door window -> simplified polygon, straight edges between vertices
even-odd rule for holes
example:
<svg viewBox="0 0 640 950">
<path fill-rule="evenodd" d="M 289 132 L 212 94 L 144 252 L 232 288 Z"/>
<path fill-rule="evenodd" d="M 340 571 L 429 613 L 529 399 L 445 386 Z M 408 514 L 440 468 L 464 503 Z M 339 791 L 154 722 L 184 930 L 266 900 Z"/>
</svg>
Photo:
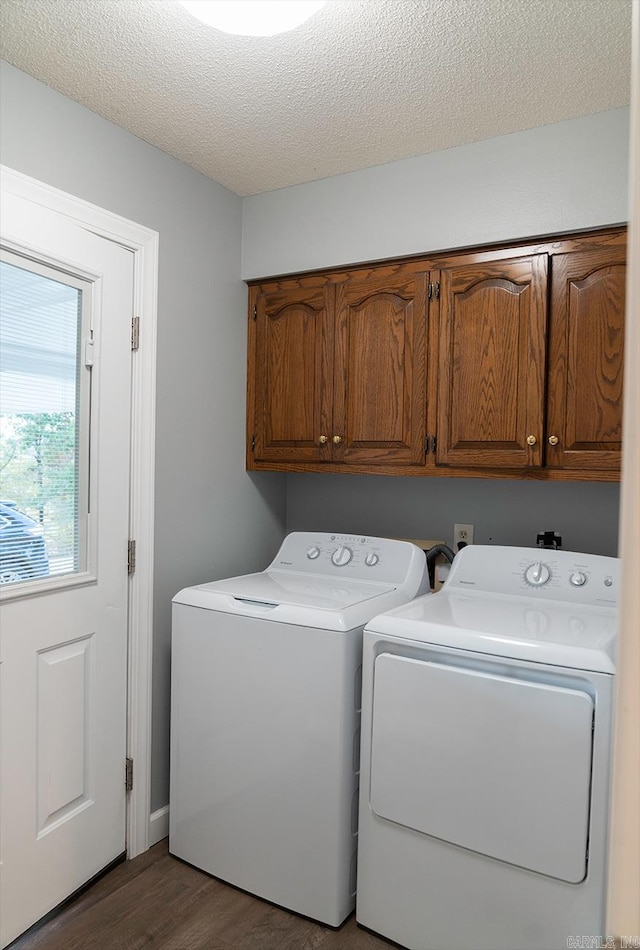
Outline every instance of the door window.
<svg viewBox="0 0 640 950">
<path fill-rule="evenodd" d="M 2 251 L 0 262 L 0 583 L 13 585 L 76 574 L 87 570 L 87 542 L 89 455 L 90 370 L 92 345 L 90 320 L 91 282 L 13 253 Z"/>
</svg>

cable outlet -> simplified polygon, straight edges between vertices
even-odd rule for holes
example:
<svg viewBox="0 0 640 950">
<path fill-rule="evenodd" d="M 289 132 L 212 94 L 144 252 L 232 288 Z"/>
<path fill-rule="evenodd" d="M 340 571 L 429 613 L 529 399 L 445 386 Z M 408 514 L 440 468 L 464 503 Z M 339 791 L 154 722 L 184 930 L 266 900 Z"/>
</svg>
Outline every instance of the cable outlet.
<svg viewBox="0 0 640 950">
<path fill-rule="evenodd" d="M 474 524 L 454 524 L 454 552 L 457 552 L 459 544 L 465 545 L 469 544 L 473 544 L 474 538 Z"/>
</svg>

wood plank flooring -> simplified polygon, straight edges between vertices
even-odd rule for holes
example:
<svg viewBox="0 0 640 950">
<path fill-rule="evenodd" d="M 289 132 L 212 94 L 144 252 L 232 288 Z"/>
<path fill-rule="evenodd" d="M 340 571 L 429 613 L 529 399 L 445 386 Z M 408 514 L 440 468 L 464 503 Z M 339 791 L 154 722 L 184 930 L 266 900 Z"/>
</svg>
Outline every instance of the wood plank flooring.
<svg viewBox="0 0 640 950">
<path fill-rule="evenodd" d="M 80 895 L 51 920 L 26 934 L 11 945 L 11 950 L 139 950 L 146 947 L 155 950 L 387 950 L 394 945 L 358 927 L 353 916 L 337 931 L 292 914 L 227 885 L 168 855 L 168 838 L 144 854 L 115 868 Z"/>
</svg>

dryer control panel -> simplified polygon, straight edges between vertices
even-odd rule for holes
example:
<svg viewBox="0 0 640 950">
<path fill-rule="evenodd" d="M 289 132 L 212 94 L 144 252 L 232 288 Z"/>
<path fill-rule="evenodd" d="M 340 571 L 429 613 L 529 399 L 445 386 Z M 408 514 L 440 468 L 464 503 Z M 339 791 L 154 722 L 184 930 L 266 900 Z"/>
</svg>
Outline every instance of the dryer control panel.
<svg viewBox="0 0 640 950">
<path fill-rule="evenodd" d="M 620 571 L 619 559 L 610 557 L 547 549 L 473 545 L 466 547 L 456 555 L 446 586 L 450 593 L 453 589 L 510 595 L 527 595 L 544 600 L 562 601 L 583 606 L 617 606 Z"/>
</svg>

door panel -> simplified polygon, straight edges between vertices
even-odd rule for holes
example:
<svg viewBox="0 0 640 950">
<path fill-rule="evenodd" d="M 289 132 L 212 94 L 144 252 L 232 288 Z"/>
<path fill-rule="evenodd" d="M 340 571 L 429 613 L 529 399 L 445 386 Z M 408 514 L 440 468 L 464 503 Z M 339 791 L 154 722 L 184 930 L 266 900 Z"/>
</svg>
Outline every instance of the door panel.
<svg viewBox="0 0 640 950">
<path fill-rule="evenodd" d="M 548 412 L 547 435 L 557 444 L 547 443 L 547 465 L 568 469 L 619 470 L 621 457 L 626 261 L 625 246 L 557 255 L 553 260 L 550 338 Z"/>
<path fill-rule="evenodd" d="M 426 400 L 426 356 L 427 324 L 426 298 L 427 274 L 403 272 L 400 268 L 398 273 L 377 278 L 368 271 L 366 278 L 356 274 L 336 287 L 336 344 L 334 374 L 334 433 L 333 460 L 348 462 L 424 464 L 424 447 Z"/>
<path fill-rule="evenodd" d="M 59 823 L 70 819 L 81 809 L 91 804 L 95 797 L 95 766 L 92 760 L 91 725 L 95 717 L 95 641 L 93 634 L 71 643 L 52 646 L 37 655 L 36 697 L 37 717 L 36 752 L 36 775 L 38 810 L 37 837 L 45 833 Z"/>
<path fill-rule="evenodd" d="M 467 849 L 572 883 L 583 881 L 586 871 L 591 776 L 593 699 L 584 691 L 535 682 L 485 672 L 383 653 L 375 661 L 370 801 L 373 810 L 379 817 Z"/>
<path fill-rule="evenodd" d="M 459 465 L 488 468 L 540 466 L 542 458 L 545 358 L 547 257 L 543 255 L 512 260 L 465 264 L 441 271 L 440 328 L 440 379 L 438 401 L 437 463 L 441 465 Z M 531 444 L 526 440 L 530 437 L 536 440 Z"/>
<path fill-rule="evenodd" d="M 331 363 L 332 340 L 328 323 L 332 286 L 325 285 L 314 289 L 298 288 L 259 293 L 255 299 L 256 325 L 255 369 L 256 381 L 254 419 L 255 426 L 253 456 L 256 461 L 288 461 L 320 460 L 330 456 L 329 432 L 331 425 L 331 381 L 325 370 Z M 323 433 L 327 439 L 324 443 L 319 439 Z"/>
<path fill-rule="evenodd" d="M 70 561 L 57 573 L 1 586 L 2 622 L 0 629 L 0 696 L 1 818 L 0 943 L 3 947 L 125 851 L 125 788 L 128 573 L 131 326 L 133 291 L 133 255 L 115 243 L 98 237 L 62 215 L 20 198 L 2 195 L 2 240 L 29 268 L 34 260 L 56 271 L 62 284 L 69 278 L 82 283 L 91 311 L 91 328 L 77 349 L 78 373 L 88 378 L 90 412 L 78 431 L 90 463 L 74 488 L 75 503 L 83 514 Z M 33 323 L 33 314 L 24 302 L 25 329 Z"/>
</svg>

